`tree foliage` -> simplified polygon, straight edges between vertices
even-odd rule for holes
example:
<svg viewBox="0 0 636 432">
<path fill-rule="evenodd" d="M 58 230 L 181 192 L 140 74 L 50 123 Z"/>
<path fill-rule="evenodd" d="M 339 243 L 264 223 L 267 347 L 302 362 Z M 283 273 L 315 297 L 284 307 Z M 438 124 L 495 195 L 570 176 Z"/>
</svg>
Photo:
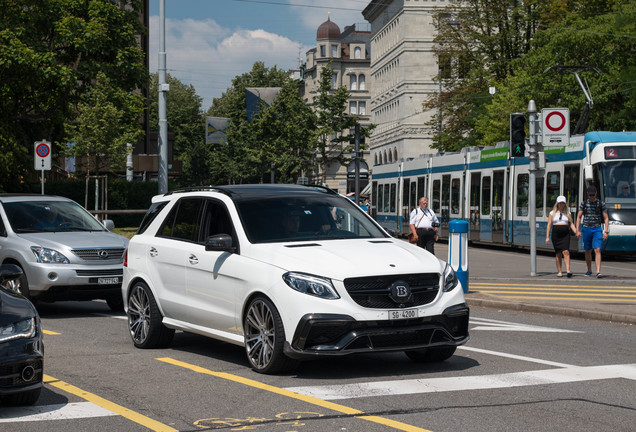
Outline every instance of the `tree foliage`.
<svg viewBox="0 0 636 432">
<path fill-rule="evenodd" d="M 45 138 L 55 142 L 54 152 L 59 148 L 59 142 L 64 136 L 64 125 L 77 115 L 75 108 L 90 92 L 99 71 L 109 77 L 112 86 L 130 92 L 145 85 L 146 75 L 143 63 L 143 53 L 140 49 L 137 38 L 144 30 L 139 18 L 141 0 L 126 0 L 127 9 L 119 8 L 120 2 L 105 0 L 3 0 L 0 4 L 0 113 L 0 152 L 4 168 L 0 177 L 0 184 L 3 189 L 19 190 L 21 180 L 32 165 L 32 147 L 34 141 Z"/>
<path fill-rule="evenodd" d="M 440 142 L 437 138 L 434 147 L 444 150 L 455 150 L 472 145 L 493 145 L 496 141 L 508 140 L 510 112 L 525 112 L 530 99 L 534 99 L 538 107 L 569 107 L 574 124 L 586 104 L 585 97 L 572 71 L 561 73 L 553 66 L 584 66 L 578 73 L 589 84 L 594 103 L 588 129 L 622 130 L 634 128 L 634 54 L 634 2 L 624 0 L 515 0 L 508 2 L 493 0 L 465 0 L 437 14 L 438 30 L 435 51 L 442 60 L 438 79 L 442 79 L 443 91 L 428 98 L 423 107 L 442 111 L 443 131 Z M 429 124 L 436 127 L 440 119 L 437 113 Z M 494 95 L 489 94 L 489 86 L 497 89 Z M 451 59 L 448 69 L 443 59 Z"/>
<path fill-rule="evenodd" d="M 77 116 L 73 122 L 67 124 L 65 128 L 67 134 L 66 141 L 75 143 L 66 149 L 66 156 L 76 156 L 79 166 L 83 165 L 87 174 L 103 172 L 123 168 L 129 150 L 126 144 L 133 144 L 142 137 L 143 132 L 139 127 L 139 119 L 144 107 L 144 101 L 141 94 L 124 92 L 116 87 L 112 86 L 111 81 L 103 72 L 99 72 L 92 89 L 76 107 Z"/>
</svg>

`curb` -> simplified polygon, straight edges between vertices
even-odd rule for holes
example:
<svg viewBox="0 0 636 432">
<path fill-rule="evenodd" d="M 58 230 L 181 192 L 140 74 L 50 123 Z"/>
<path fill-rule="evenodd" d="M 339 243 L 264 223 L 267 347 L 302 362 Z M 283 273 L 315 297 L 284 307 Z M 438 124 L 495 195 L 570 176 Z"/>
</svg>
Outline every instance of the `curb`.
<svg viewBox="0 0 636 432">
<path fill-rule="evenodd" d="M 567 308 L 523 303 L 514 303 L 496 300 L 482 299 L 476 299 L 466 298 L 466 301 L 469 306 L 479 306 L 531 312 L 551 314 L 581 318 L 629 324 L 636 324 L 636 316 L 595 311 L 584 310 Z"/>
</svg>

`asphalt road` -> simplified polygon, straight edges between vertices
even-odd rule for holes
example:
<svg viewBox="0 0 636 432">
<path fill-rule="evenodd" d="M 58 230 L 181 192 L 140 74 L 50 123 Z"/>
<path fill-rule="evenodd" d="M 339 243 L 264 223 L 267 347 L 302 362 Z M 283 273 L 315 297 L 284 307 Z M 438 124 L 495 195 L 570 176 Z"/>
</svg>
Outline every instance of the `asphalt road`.
<svg viewBox="0 0 636 432">
<path fill-rule="evenodd" d="M 124 315 L 111 313 L 104 302 L 42 304 L 40 308 L 45 331 L 45 388 L 36 406 L 15 408 L 0 406 L 0 431 L 84 431 L 88 430 L 155 431 L 245 430 L 290 432 L 359 431 L 572 431 L 591 430 L 632 431 L 636 420 L 636 332 L 633 324 L 519 310 L 476 306 L 471 307 L 471 340 L 446 362 L 439 364 L 414 363 L 401 353 L 375 354 L 320 360 L 304 363 L 295 372 L 277 376 L 259 375 L 249 369 L 242 348 L 190 334 L 177 333 L 170 349 L 140 350 L 132 347 Z M 503 266 L 511 251 L 494 251 L 486 261 Z M 536 284 L 536 279 L 520 276 L 519 283 Z M 473 279 L 471 283 L 497 283 L 502 280 Z M 546 273 L 543 284 L 551 285 L 557 280 Z M 630 287 L 628 277 L 622 285 Z"/>
</svg>

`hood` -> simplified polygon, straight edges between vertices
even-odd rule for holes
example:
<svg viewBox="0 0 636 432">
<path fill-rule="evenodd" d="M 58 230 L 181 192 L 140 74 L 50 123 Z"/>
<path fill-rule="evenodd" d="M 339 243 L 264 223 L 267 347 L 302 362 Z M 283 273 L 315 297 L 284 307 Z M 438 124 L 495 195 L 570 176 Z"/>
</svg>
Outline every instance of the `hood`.
<svg viewBox="0 0 636 432">
<path fill-rule="evenodd" d="M 265 244 L 252 245 L 249 252 L 249 257 L 278 267 L 284 270 L 302 272 L 338 280 L 346 278 L 365 276 L 416 273 L 439 273 L 444 270 L 440 260 L 425 250 L 405 242 L 392 239 L 347 239 L 342 240 Z"/>
<path fill-rule="evenodd" d="M 11 324 L 27 318 L 37 316 L 37 312 L 31 302 L 19 294 L 1 287 L 0 288 L 0 326 Z"/>
<path fill-rule="evenodd" d="M 128 244 L 128 239 L 124 237 L 114 233 L 106 231 L 93 231 L 87 232 L 79 231 L 72 231 L 68 232 L 49 232 L 27 233 L 22 233 L 17 236 L 34 243 L 32 244 L 59 250 L 67 248 L 71 249 L 82 248 L 126 248 Z"/>
</svg>

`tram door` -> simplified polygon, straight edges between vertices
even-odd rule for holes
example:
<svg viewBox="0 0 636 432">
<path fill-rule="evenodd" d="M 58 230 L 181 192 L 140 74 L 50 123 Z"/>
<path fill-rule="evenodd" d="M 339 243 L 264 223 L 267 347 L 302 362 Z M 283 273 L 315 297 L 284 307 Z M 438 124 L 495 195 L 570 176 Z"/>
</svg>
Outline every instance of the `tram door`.
<svg viewBox="0 0 636 432">
<path fill-rule="evenodd" d="M 470 231 L 469 236 L 472 241 L 480 241 L 480 210 L 481 188 L 481 173 L 472 173 L 470 179 L 469 211 L 470 219 Z"/>
<path fill-rule="evenodd" d="M 504 219 L 503 221 L 504 210 L 503 206 L 504 204 L 505 179 L 504 170 L 497 170 L 493 172 L 492 197 L 492 242 L 501 244 L 504 240 Z"/>
</svg>

